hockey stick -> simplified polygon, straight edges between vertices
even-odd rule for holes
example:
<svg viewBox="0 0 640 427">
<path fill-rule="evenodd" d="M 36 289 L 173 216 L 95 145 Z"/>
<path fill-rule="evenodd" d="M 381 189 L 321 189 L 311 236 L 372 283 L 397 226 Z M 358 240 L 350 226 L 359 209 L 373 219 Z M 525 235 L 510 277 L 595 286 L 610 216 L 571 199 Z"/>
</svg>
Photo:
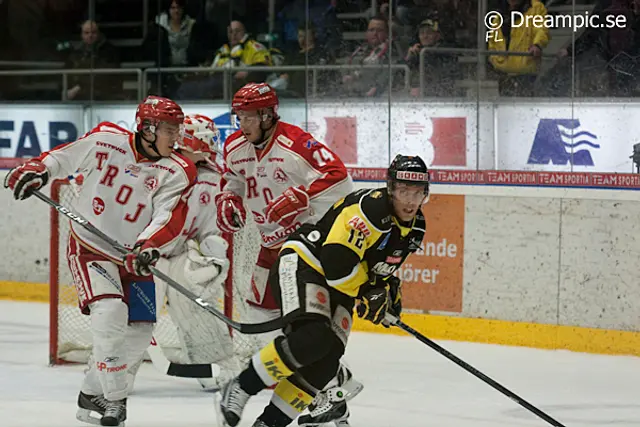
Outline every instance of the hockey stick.
<svg viewBox="0 0 640 427">
<path fill-rule="evenodd" d="M 536 407 L 497 382 L 465 362 L 434 342 L 417 331 L 405 324 L 397 317 L 387 312 L 385 319 L 386 321 L 412 335 L 420 341 L 436 351 L 473 375 L 508 397 L 515 402 L 536 415 L 548 423 L 556 427 L 565 427 L 564 425 Z"/>
<path fill-rule="evenodd" d="M 196 304 L 216 317 L 230 327 L 244 334 L 259 334 L 274 331 L 283 327 L 282 318 L 279 318 L 265 322 L 252 324 L 241 323 L 228 318 L 221 312 L 217 310 L 210 304 L 153 266 L 148 266 L 151 273 L 165 282 L 170 286 Z M 108 236 L 79 215 L 74 213 L 68 209 L 37 190 L 33 190 L 32 194 L 54 208 L 59 212 L 74 222 L 103 240 L 123 255 L 129 254 L 129 250 Z"/>
<path fill-rule="evenodd" d="M 219 376 L 221 369 L 216 363 L 208 364 L 185 364 L 173 363 L 167 359 L 162 349 L 157 344 L 155 338 L 153 338 L 151 343 L 147 350 L 147 352 L 154 366 L 162 373 L 171 376 L 187 378 L 213 378 Z"/>
</svg>

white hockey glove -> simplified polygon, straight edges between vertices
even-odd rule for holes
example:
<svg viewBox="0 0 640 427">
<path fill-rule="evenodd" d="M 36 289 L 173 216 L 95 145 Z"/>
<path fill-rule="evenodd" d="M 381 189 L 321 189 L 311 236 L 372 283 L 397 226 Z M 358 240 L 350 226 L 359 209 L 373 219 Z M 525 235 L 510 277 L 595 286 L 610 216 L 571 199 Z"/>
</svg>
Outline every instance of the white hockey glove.
<svg viewBox="0 0 640 427">
<path fill-rule="evenodd" d="M 230 265 L 227 255 L 228 242 L 219 236 L 212 235 L 207 237 L 199 244 L 193 240 L 187 241 L 188 250 L 187 257 L 184 268 L 184 276 L 189 283 L 203 287 L 208 286 L 213 282 L 220 284 L 226 279 Z"/>
</svg>

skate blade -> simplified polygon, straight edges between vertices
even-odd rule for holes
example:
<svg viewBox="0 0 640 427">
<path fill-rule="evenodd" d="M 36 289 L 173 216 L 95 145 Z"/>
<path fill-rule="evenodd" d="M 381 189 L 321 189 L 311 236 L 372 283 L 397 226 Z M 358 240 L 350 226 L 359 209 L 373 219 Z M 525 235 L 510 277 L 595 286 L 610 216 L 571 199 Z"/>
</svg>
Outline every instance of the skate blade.
<svg viewBox="0 0 640 427">
<path fill-rule="evenodd" d="M 225 420 L 225 419 L 220 408 L 221 398 L 220 399 L 221 393 L 219 392 L 215 392 L 213 396 L 214 406 L 215 411 L 216 415 L 217 426 L 220 427 L 229 427 Z"/>
<path fill-rule="evenodd" d="M 101 425 L 100 420 L 100 419 L 93 416 L 91 416 L 92 411 L 87 409 L 79 408 L 76 414 L 76 416 L 77 420 L 90 424 L 99 426 Z"/>
</svg>

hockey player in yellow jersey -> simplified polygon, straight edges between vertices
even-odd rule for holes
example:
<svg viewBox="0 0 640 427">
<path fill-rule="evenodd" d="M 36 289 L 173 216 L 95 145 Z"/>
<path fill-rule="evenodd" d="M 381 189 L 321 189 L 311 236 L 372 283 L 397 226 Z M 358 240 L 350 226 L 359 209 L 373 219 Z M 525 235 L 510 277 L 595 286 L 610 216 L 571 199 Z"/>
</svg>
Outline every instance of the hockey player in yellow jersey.
<svg viewBox="0 0 640 427">
<path fill-rule="evenodd" d="M 305 224 L 287 239 L 271 272 L 270 279 L 285 322 L 284 333 L 255 354 L 245 370 L 223 387 L 219 410 L 226 426 L 235 427 L 240 423 L 243 410 L 250 397 L 275 384 L 272 399 L 252 427 L 286 427 L 308 407 L 310 412 L 297 419 L 300 425 L 318 424 L 339 419 L 339 415 L 349 415 L 341 390 L 326 392 L 324 402 L 311 402 L 336 374 L 352 325 L 352 313 L 355 307 L 359 317 L 380 325 L 388 311 L 399 316 L 401 309 L 401 282 L 394 274 L 409 255 L 420 247 L 425 231 L 425 221 L 421 209 L 429 194 L 429 178 L 427 166 L 420 157 L 397 155 L 389 167 L 386 188 L 358 190 L 337 201 L 317 224 Z"/>
</svg>

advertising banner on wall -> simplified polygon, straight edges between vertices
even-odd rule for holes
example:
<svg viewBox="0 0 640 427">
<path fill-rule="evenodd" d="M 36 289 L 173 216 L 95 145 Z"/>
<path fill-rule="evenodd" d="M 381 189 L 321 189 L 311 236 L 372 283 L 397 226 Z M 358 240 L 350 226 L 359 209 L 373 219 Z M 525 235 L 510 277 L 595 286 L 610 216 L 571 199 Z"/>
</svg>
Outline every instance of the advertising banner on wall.
<svg viewBox="0 0 640 427">
<path fill-rule="evenodd" d="M 41 153 L 63 143 L 74 140 L 84 133 L 83 119 L 84 111 L 82 107 L 33 105 L 26 106 L 12 105 L 0 107 L 0 158 L 27 158 L 37 156 Z"/>
<path fill-rule="evenodd" d="M 423 212 L 425 216 L 427 227 L 425 237 L 419 250 L 408 258 L 398 271 L 398 276 L 403 282 L 403 308 L 420 312 L 434 311 L 458 313 L 462 312 L 464 244 L 465 195 L 432 195 L 428 203 L 424 205 Z"/>
<path fill-rule="evenodd" d="M 577 104 L 568 104 L 543 104 L 499 105 L 497 109 L 498 161 L 496 168 L 500 170 L 520 170 L 631 173 L 633 166 L 631 159 L 634 144 L 640 142 L 635 129 L 640 113 L 640 104 Z"/>
<path fill-rule="evenodd" d="M 479 138 L 477 122 L 477 104 L 461 105 L 445 104 L 431 106 L 408 104 L 361 103 L 330 103 L 322 102 L 309 104 L 284 102 L 278 112 L 283 120 L 303 127 L 334 150 L 349 166 L 366 167 L 387 167 L 391 159 L 398 153 L 421 155 L 430 166 L 457 169 L 491 168 L 493 163 L 493 140 L 489 137 Z M 48 107 L 40 106 L 0 107 L 0 135 L 0 153 L 0 157 L 30 157 L 59 143 L 72 140 L 101 122 L 109 121 L 131 130 L 135 129 L 135 104 L 103 105 L 87 108 L 72 106 Z M 212 116 L 224 139 L 235 130 L 231 123 L 229 107 L 225 104 L 197 104 L 183 103 L 184 113 L 198 113 Z M 30 146 L 31 135 L 38 135 L 38 144 Z M 478 139 L 489 142 L 481 144 L 479 151 Z"/>
</svg>

